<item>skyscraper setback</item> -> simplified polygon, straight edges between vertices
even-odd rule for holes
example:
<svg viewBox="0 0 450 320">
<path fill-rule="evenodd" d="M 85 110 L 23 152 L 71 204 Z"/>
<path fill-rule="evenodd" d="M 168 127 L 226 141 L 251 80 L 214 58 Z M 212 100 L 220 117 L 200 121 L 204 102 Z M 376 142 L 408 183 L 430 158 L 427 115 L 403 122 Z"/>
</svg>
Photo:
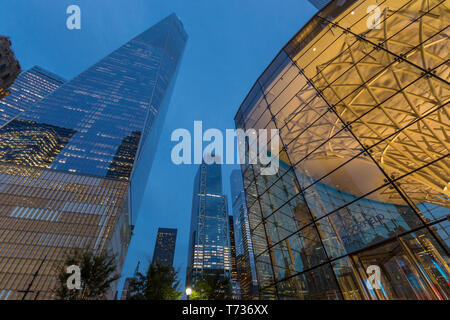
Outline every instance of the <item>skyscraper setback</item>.
<svg viewBox="0 0 450 320">
<path fill-rule="evenodd" d="M 97 251 L 107 251 L 114 254 L 120 272 L 131 236 L 131 227 L 135 222 L 168 105 L 187 37 L 180 20 L 173 14 L 130 41 L 22 113 L 0 130 L 1 140 L 11 145 L 0 152 L 0 254 L 2 261 L 0 272 L 0 299 L 20 299 L 24 296 L 23 292 L 33 280 L 32 292 L 26 298 L 54 299 L 52 289 L 55 283 L 55 265 L 62 263 L 65 253 L 72 248 Z"/>
<path fill-rule="evenodd" d="M 222 179 L 221 166 L 218 164 L 208 164 L 202 163 L 199 168 L 195 177 L 194 186 L 191 221 L 187 272 L 186 279 L 186 285 L 191 287 L 199 276 L 218 273 L 226 277 L 231 278 L 231 263 L 229 233 L 227 206 L 226 196 L 222 193 Z"/>
<path fill-rule="evenodd" d="M 177 229 L 163 228 L 159 228 L 158 231 L 153 255 L 152 264 L 157 265 L 161 265 L 171 267 L 173 266 L 173 262 L 175 250 L 177 233 Z"/>
</svg>

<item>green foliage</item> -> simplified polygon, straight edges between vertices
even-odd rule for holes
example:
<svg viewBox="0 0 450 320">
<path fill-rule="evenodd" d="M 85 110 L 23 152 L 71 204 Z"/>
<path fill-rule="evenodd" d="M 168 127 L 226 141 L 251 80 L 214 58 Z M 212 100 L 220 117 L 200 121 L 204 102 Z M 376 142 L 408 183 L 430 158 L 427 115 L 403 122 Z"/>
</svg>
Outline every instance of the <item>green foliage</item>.
<svg viewBox="0 0 450 320">
<path fill-rule="evenodd" d="M 130 300 L 179 300 L 182 294 L 178 289 L 179 281 L 177 278 L 178 272 L 167 266 L 150 264 L 146 274 L 142 274 L 138 272 L 136 278 L 130 284 Z"/>
<path fill-rule="evenodd" d="M 232 299 L 232 294 L 231 283 L 230 279 L 225 277 L 218 272 L 214 274 L 206 274 L 199 278 L 194 284 L 192 289 L 192 293 L 190 298 L 194 300 L 228 300 Z"/>
<path fill-rule="evenodd" d="M 62 265 L 58 266 L 57 272 L 58 276 L 58 280 L 56 288 L 54 291 L 58 298 L 64 300 L 93 300 L 106 299 L 106 295 L 112 283 L 120 278 L 115 272 L 116 270 L 115 258 L 105 253 L 101 253 L 97 255 L 90 251 L 80 252 L 82 251 L 74 251 L 70 256 L 69 254 Z M 67 281 L 71 274 L 66 273 L 67 267 L 73 265 L 79 266 L 81 273 L 81 290 L 74 289 L 70 290 L 67 286 Z"/>
</svg>

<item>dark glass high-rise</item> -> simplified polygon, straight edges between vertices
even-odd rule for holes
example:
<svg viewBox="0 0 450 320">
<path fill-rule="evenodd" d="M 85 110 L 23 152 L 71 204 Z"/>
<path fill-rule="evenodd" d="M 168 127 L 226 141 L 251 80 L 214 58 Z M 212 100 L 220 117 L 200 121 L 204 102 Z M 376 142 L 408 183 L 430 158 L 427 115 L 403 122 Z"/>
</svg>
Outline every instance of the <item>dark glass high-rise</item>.
<svg viewBox="0 0 450 320">
<path fill-rule="evenodd" d="M 177 233 L 177 229 L 165 228 L 159 228 L 158 230 L 157 237 L 154 250 L 152 262 L 153 265 L 158 265 L 167 266 L 172 268 L 174 258 L 176 242 Z"/>
</svg>

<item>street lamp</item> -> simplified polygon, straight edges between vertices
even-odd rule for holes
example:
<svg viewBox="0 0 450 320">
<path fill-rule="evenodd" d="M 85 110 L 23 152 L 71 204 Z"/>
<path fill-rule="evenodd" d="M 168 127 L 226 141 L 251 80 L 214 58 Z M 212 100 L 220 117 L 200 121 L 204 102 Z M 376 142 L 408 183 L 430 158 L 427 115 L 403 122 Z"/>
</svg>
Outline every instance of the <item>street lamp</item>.
<svg viewBox="0 0 450 320">
<path fill-rule="evenodd" d="M 188 287 L 185 292 L 187 297 L 187 300 L 189 300 L 189 298 L 192 292 L 192 289 Z"/>
</svg>

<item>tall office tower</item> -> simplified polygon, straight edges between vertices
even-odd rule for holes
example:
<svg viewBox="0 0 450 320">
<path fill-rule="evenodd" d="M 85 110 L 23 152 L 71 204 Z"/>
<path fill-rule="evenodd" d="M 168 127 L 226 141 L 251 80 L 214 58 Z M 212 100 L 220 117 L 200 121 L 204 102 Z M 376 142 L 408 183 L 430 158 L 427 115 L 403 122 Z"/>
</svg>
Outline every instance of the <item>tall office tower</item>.
<svg viewBox="0 0 450 320">
<path fill-rule="evenodd" d="M 10 94 L 8 89 L 13 83 L 22 70 L 19 63 L 16 59 L 15 55 L 11 48 L 11 41 L 6 37 L 0 35 L 0 100 L 6 96 Z"/>
<path fill-rule="evenodd" d="M 256 298 L 258 295 L 258 289 L 256 273 L 254 261 L 253 248 L 249 225 L 245 195 L 243 187 L 241 171 L 239 170 L 233 170 L 230 177 L 230 181 L 232 201 L 232 207 L 234 219 L 235 248 L 236 254 L 237 273 L 240 289 L 241 297 L 245 300 L 250 300 Z"/>
<path fill-rule="evenodd" d="M 231 278 L 231 263 L 229 237 L 229 232 L 226 196 L 222 192 L 222 179 L 221 166 L 218 164 L 209 164 L 202 163 L 197 172 L 194 182 L 190 234 L 186 282 L 186 286 L 192 286 L 198 277 L 203 275 L 219 273 L 225 277 Z"/>
<path fill-rule="evenodd" d="M 286 44 L 257 81 L 242 104 L 235 118 L 236 127 L 246 129 L 279 128 L 280 148 L 278 174 L 262 175 L 259 165 L 243 165 L 242 170 L 261 298 L 278 299 L 413 299 L 450 299 L 450 267 L 449 263 L 450 235 L 450 148 L 448 136 L 450 119 L 449 54 L 448 1 L 438 0 L 394 0 L 378 1 L 378 8 L 367 13 L 368 6 L 374 4 L 363 0 L 342 1 L 334 0 L 322 9 Z M 374 265 L 380 267 L 381 273 L 376 287 L 368 279 L 368 267 Z"/>
<path fill-rule="evenodd" d="M 158 231 L 153 255 L 152 264 L 157 265 L 157 264 L 171 267 L 172 269 L 173 263 L 176 244 L 177 229 L 163 228 L 159 228 Z"/>
<path fill-rule="evenodd" d="M 73 249 L 104 251 L 114 254 L 119 274 L 123 264 L 131 235 L 131 226 L 135 223 L 140 204 L 176 77 L 177 71 L 187 38 L 180 20 L 173 14 L 150 28 L 35 104 L 0 129 L 0 141 L 9 143 L 0 147 L 0 254 L 1 258 L 0 279 L 0 299 L 52 299 L 56 279 L 54 271 L 56 265 L 63 263 L 65 255 Z M 116 283 L 108 297 L 112 298 L 116 289 Z"/>
<path fill-rule="evenodd" d="M 0 100 L 0 127 L 1 127 L 20 113 L 32 106 L 34 103 L 43 98 L 58 88 L 66 82 L 66 80 L 50 72 L 43 69 L 38 66 L 36 66 L 19 75 L 9 90 L 11 94 Z"/>
<path fill-rule="evenodd" d="M 236 251 L 235 240 L 234 223 L 233 216 L 229 214 L 228 218 L 230 245 L 231 266 L 232 266 L 231 274 L 232 278 L 232 288 L 233 298 L 236 299 L 240 299 L 241 296 L 240 291 L 240 287 L 238 278 L 237 267 Z"/>
</svg>

